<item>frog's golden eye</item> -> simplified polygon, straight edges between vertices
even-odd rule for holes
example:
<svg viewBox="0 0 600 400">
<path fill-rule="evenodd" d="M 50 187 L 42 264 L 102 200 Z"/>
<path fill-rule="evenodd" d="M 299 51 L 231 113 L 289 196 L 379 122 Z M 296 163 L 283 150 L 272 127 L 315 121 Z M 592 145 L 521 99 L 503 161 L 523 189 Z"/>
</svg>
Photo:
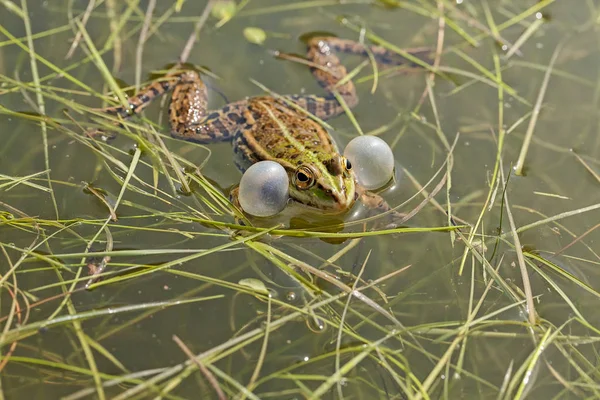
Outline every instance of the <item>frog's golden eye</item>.
<svg viewBox="0 0 600 400">
<path fill-rule="evenodd" d="M 315 185 L 316 180 L 315 175 L 311 168 L 304 166 L 300 166 L 296 171 L 294 176 L 294 180 L 293 184 L 300 190 L 305 190 L 310 188 Z"/>
</svg>

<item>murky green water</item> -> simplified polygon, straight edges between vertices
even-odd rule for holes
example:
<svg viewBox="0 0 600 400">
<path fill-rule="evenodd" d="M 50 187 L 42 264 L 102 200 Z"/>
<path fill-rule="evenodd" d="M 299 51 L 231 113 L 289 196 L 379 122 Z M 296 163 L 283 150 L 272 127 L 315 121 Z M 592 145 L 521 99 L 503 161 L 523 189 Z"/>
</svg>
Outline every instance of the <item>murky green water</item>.
<svg viewBox="0 0 600 400">
<path fill-rule="evenodd" d="M 598 346 L 600 272 L 600 228 L 600 159 L 598 66 L 600 57 L 597 29 L 598 1 L 540 1 L 546 20 L 520 47 L 520 53 L 507 59 L 502 49 L 479 28 L 491 26 L 481 1 L 444 2 L 446 12 L 455 7 L 470 19 L 464 20 L 454 11 L 444 29 L 444 53 L 440 61 L 451 80 L 438 76 L 432 89 L 435 105 L 426 98 L 419 109 L 427 74 L 419 71 L 380 77 L 376 92 L 371 94 L 372 79 L 357 78 L 361 102 L 353 112 L 365 133 L 389 125 L 381 137 L 392 144 L 398 164 L 423 186 L 436 174 L 447 155 L 436 129 L 436 115 L 441 133 L 451 144 L 457 136 L 449 194 L 456 223 L 476 224 L 487 196 L 498 150 L 499 112 L 493 53 L 497 54 L 505 84 L 502 125 L 507 131 L 502 156 L 505 175 L 516 162 L 551 58 L 562 41 L 541 107 L 526 161 L 526 176 L 510 176 L 506 196 L 519 234 L 521 245 L 581 280 L 579 285 L 536 260 L 532 263 L 552 279 L 550 283 L 528 265 L 539 325 L 533 332 L 525 325 L 527 315 L 497 282 L 488 287 L 491 274 L 470 253 L 459 277 L 464 242 L 452 243 L 449 233 L 431 232 L 368 237 L 336 244 L 313 238 L 281 238 L 270 245 L 316 268 L 344 249 L 328 272 L 356 274 L 369 283 L 410 265 L 408 269 L 363 292 L 400 320 L 405 331 L 354 297 L 341 341 L 341 349 L 357 347 L 341 355 L 341 366 L 357 356 L 363 342 L 377 342 L 393 329 L 399 330 L 348 372 L 341 388 L 345 398 L 408 398 L 389 369 L 404 377 L 407 371 L 428 388 L 430 398 L 496 398 L 512 362 L 509 380 L 525 364 L 548 331 L 552 336 L 525 388 L 530 398 L 578 398 L 599 395 Z M 308 303 L 326 299 L 325 294 L 313 298 L 279 267 L 247 246 L 233 244 L 227 232 L 174 218 L 172 213 L 199 209 L 220 221 L 234 222 L 231 218 L 215 215 L 193 196 L 175 196 L 161 173 L 155 193 L 152 158 L 145 152 L 136 170 L 138 191 L 125 191 L 116 221 L 108 224 L 116 251 L 163 250 L 163 254 L 112 256 L 107 270 L 124 274 L 184 257 L 169 250 L 203 250 L 231 244 L 229 248 L 91 291 L 79 290 L 88 279 L 80 279 L 72 296 L 64 297 L 79 270 L 83 278 L 88 272 L 79 255 L 98 234 L 91 251 L 105 250 L 107 206 L 82 189 L 85 181 L 109 193 L 109 202 L 117 199 L 122 185 L 109 171 L 125 176 L 111 161 L 105 162 L 89 143 L 74 139 L 82 131 L 65 117 L 66 100 L 97 108 L 102 102 L 65 77 L 57 77 L 49 65 L 65 68 L 74 79 L 102 93 L 104 78 L 80 44 L 72 59 L 64 60 L 74 34 L 69 24 L 68 1 L 28 2 L 33 34 L 46 33 L 34 41 L 47 115 L 72 130 L 72 135 L 50 123 L 47 132 L 47 167 L 40 123 L 26 118 L 40 113 L 28 54 L 0 33 L 0 280 L 0 325 L 4 330 L 0 381 L 3 398 L 57 398 L 75 393 L 97 396 L 90 363 L 81 343 L 87 340 L 108 399 L 188 359 L 171 337 L 178 336 L 194 354 L 211 351 L 210 362 L 244 387 L 249 383 L 264 344 L 261 335 L 233 347 L 230 340 L 266 325 L 267 303 L 230 286 L 246 278 L 260 279 L 277 295 L 271 310 L 270 325 Z M 437 45 L 439 19 L 420 15 L 418 11 L 436 12 L 435 1 L 407 2 L 405 7 L 387 9 L 373 4 L 255 0 L 220 29 L 211 16 L 199 37 L 188 62 L 206 67 L 220 78 L 208 80 L 231 101 L 262 93 L 250 78 L 279 93 L 322 93 L 305 66 L 272 58 L 269 48 L 303 54 L 300 34 L 323 30 L 357 40 L 358 33 L 336 21 L 342 15 L 400 48 Z M 338 328 L 346 298 L 333 308 L 318 308 L 313 317 L 296 318 L 271 330 L 255 393 L 260 398 L 304 398 L 334 372 Z M 173 4 L 164 1 L 155 8 L 155 28 L 144 47 L 142 78 L 176 60 L 206 3 L 187 2 L 181 12 L 159 22 Z M 476 234 L 487 234 L 485 256 L 516 295 L 523 299 L 523 284 L 500 186 Z M 163 138 L 169 151 L 203 167 L 202 174 L 225 190 L 239 181 L 228 143 L 205 147 Z M 127 84 L 134 83 L 136 50 L 147 1 L 135 8 L 121 31 L 121 67 L 113 76 Z M 201 373 L 196 371 L 175 384 L 165 398 L 218 398 Z M 93 43 L 101 51 L 110 35 L 106 4 L 98 4 L 85 27 Z M 491 16 L 498 26 L 537 4 L 533 1 L 489 1 Z M 428 203 L 407 225 L 416 228 L 448 225 L 446 213 Z M 406 175 L 384 195 L 390 204 L 398 205 L 418 192 L 414 183 Z M 125 165 L 131 164 L 135 140 L 121 135 L 107 151 Z M 2 8 L 0 26 L 18 39 L 27 36 L 20 16 Z M 536 19 L 535 13 L 500 31 L 503 38 L 515 44 Z M 357 133 L 350 120 L 343 115 L 330 122 L 342 147 Z M 144 113 L 162 133 L 168 133 L 165 108 L 157 102 Z M 270 35 L 263 47 L 248 43 L 241 33 L 248 26 L 261 27 Z M 463 325 L 482 296 L 480 307 L 466 341 L 457 340 L 456 328 Z M 98 311 L 105 313 L 74 323 L 56 323 L 56 317 Z M 455 22 L 480 45 L 475 49 L 453 28 Z M 220 107 L 226 102 L 216 91 L 211 91 L 210 107 Z M 445 186 L 435 197 L 444 210 L 448 206 Z M 33 247 L 38 254 L 57 256 L 43 260 L 22 254 Z M 102 58 L 110 70 L 114 64 L 114 53 L 109 49 Z M 335 296 L 340 291 L 319 279 L 317 285 Z M 219 378 L 229 398 L 239 389 Z M 529 224 L 568 212 L 560 218 L 527 229 Z M 74 1 L 75 16 L 83 12 L 88 2 Z M 444 167 L 426 190 L 430 193 L 446 171 Z M 58 215 L 48 190 L 48 166 Z M 424 197 L 420 195 L 401 210 L 415 208 Z M 86 116 L 71 111 L 70 115 L 87 125 Z M 131 376 L 130 382 L 114 384 L 115 377 Z M 339 398 L 335 386 L 322 398 Z M 125 307 L 147 305 L 147 309 L 124 312 Z M 11 185 L 10 181 L 34 174 L 40 175 Z M 158 392 L 176 373 L 154 386 Z M 158 395 L 151 389 L 140 393 L 142 398 Z M 119 16 L 126 15 L 126 6 L 118 2 Z M 8 339 L 21 326 L 23 337 Z M 348 57 L 348 66 L 355 67 L 361 61 Z M 38 227 L 29 223 L 29 217 L 40 218 Z M 49 317 L 55 324 L 38 330 Z M 372 73 L 367 66 L 359 76 L 366 77 Z M 504 235 L 495 248 L 499 228 Z M 442 357 L 441 371 L 432 374 Z M 62 301 L 72 299 L 71 311 Z"/>
</svg>

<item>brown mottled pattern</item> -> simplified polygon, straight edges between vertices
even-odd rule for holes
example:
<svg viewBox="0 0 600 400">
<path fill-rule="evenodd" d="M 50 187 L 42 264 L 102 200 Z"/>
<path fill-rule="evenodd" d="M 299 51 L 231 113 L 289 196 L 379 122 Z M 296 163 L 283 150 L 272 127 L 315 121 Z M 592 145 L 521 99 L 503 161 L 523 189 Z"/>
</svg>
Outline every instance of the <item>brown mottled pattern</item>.
<svg viewBox="0 0 600 400">
<path fill-rule="evenodd" d="M 300 114 L 287 106 L 285 102 L 267 96 L 248 99 L 248 109 L 254 117 L 254 122 L 250 128 L 241 132 L 250 153 L 259 160 L 278 160 L 287 170 L 294 170 L 304 159 L 305 153 L 285 140 L 279 124 L 283 124 L 296 141 L 304 147 L 304 151 L 315 154 L 319 159 L 324 161 L 332 157 L 337 151 L 330 136 L 318 123 L 306 116 Z M 274 117 L 264 111 L 263 107 L 268 107 Z"/>
<path fill-rule="evenodd" d="M 221 111 L 212 111 L 208 112 L 203 108 L 198 108 L 197 106 L 206 102 L 206 99 L 200 99 L 196 98 L 198 93 L 194 85 L 188 85 L 189 92 L 185 90 L 179 92 L 177 98 L 174 97 L 169 110 L 169 115 L 171 123 L 171 135 L 176 138 L 189 141 L 206 144 L 214 143 L 222 141 L 231 141 L 240 129 L 248 126 L 244 114 L 247 108 L 247 101 L 244 100 L 229 104 L 226 106 L 229 112 L 225 113 Z M 181 106 L 185 104 L 190 105 L 190 108 Z"/>
<path fill-rule="evenodd" d="M 104 108 L 103 111 L 110 114 L 116 114 L 124 118 L 140 112 L 152 102 L 156 98 L 167 92 L 177 85 L 180 81 L 180 77 L 184 74 L 177 74 L 173 75 L 169 75 L 162 80 L 154 82 L 144 88 L 134 96 L 128 99 L 128 107 L 120 106 Z"/>
<path fill-rule="evenodd" d="M 171 126 L 198 126 L 206 115 L 207 99 L 207 88 L 196 72 L 192 71 L 188 71 L 181 74 L 180 82 L 174 88 L 169 108 L 169 115 Z"/>
</svg>

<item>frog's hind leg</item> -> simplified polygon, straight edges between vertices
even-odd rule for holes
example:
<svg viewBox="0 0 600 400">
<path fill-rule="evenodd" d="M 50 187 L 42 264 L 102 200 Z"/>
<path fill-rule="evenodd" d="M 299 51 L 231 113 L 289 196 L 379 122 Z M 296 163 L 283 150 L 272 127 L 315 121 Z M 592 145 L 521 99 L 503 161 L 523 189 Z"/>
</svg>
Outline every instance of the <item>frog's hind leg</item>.
<svg viewBox="0 0 600 400">
<path fill-rule="evenodd" d="M 226 141 L 231 141 L 239 130 L 250 128 L 246 117 L 247 101 L 243 100 L 229 104 L 218 110 L 207 110 L 207 90 L 206 86 L 199 77 L 192 79 L 182 80 L 175 86 L 169 108 L 169 116 L 172 136 L 179 139 L 205 144 Z"/>
<path fill-rule="evenodd" d="M 336 99 L 334 95 L 331 94 L 326 96 L 310 95 L 290 95 L 286 97 L 311 114 L 323 120 L 329 119 L 341 114 L 345 111 L 340 102 Z M 354 93 L 354 96 L 349 98 L 350 101 L 346 100 L 346 97 L 342 96 L 346 104 L 351 108 L 357 104 L 358 99 Z"/>
<path fill-rule="evenodd" d="M 123 118 L 127 118 L 139 113 L 150 104 L 155 99 L 167 92 L 171 90 L 178 85 L 181 80 L 189 79 L 189 74 L 194 74 L 198 77 L 197 73 L 192 71 L 186 71 L 186 72 L 168 75 L 161 80 L 153 82 L 140 90 L 137 94 L 129 98 L 127 106 L 120 105 L 122 106 L 108 107 L 100 110 L 111 115 L 117 115 Z"/>
<path fill-rule="evenodd" d="M 300 106 L 321 119 L 327 119 L 339 115 L 345 111 L 333 93 L 337 92 L 350 109 L 359 103 L 354 84 L 348 77 L 347 70 L 338 57 L 336 52 L 358 55 L 366 57 L 370 52 L 378 63 L 382 64 L 399 65 L 409 63 L 414 64 L 398 54 L 380 46 L 368 46 L 354 41 L 332 37 L 312 37 L 308 43 L 307 59 L 312 63 L 311 72 L 320 85 L 329 93 L 325 96 L 303 95 L 288 96 L 289 98 Z M 430 62 L 429 57 L 431 49 L 418 49 L 408 50 L 407 52 L 426 62 Z"/>
<path fill-rule="evenodd" d="M 97 109 L 95 110 L 111 115 L 115 115 L 123 119 L 127 119 L 139 113 L 150 104 L 155 99 L 174 88 L 189 73 L 183 72 L 168 75 L 159 81 L 155 81 L 144 87 L 135 95 L 129 98 L 126 105 L 122 105 Z M 105 129 L 89 129 L 87 132 L 88 135 L 95 138 L 100 137 L 106 140 L 113 140 L 117 135 L 113 132 L 109 132 Z M 120 122 L 116 121 L 111 124 L 116 127 L 123 127 Z"/>
<path fill-rule="evenodd" d="M 185 71 L 169 74 L 159 80 L 153 82 L 143 88 L 135 95 L 129 98 L 126 105 L 103 108 L 98 110 L 111 115 L 115 115 L 123 119 L 127 119 L 139 113 L 159 97 L 175 88 L 179 85 L 185 85 L 195 81 L 201 81 L 199 75 L 194 71 Z M 110 140 L 115 138 L 117 134 L 108 134 L 103 130 L 95 129 L 88 132 L 89 135 L 96 136 L 100 134 Z M 121 123 L 117 121 L 112 125 L 122 127 Z"/>
<path fill-rule="evenodd" d="M 220 110 L 210 111 L 206 109 L 208 97 L 207 88 L 197 72 L 189 70 L 168 75 L 159 81 L 154 82 L 140 90 L 136 95 L 129 98 L 127 106 L 119 106 L 102 109 L 104 112 L 126 118 L 130 117 L 140 112 L 145 108 L 155 99 L 172 90 L 173 92 L 169 108 L 169 116 L 172 136 L 179 139 L 201 143 L 211 143 L 232 140 L 233 136 L 238 129 L 245 126 L 244 112 L 246 108 L 246 101 L 241 101 L 227 105 Z"/>
</svg>

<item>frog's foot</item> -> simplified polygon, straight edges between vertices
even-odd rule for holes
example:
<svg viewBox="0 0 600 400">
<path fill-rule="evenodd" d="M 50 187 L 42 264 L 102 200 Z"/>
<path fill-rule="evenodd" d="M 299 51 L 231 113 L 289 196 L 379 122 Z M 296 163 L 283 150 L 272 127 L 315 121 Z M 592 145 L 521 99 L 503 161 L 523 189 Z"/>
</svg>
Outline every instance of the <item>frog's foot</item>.
<svg viewBox="0 0 600 400">
<path fill-rule="evenodd" d="M 239 186 L 236 186 L 235 188 L 231 190 L 229 195 L 229 199 L 233 206 L 238 210 L 241 212 L 236 212 L 234 216 L 235 223 L 242 226 L 246 226 L 245 218 L 242 218 L 243 214 L 242 213 L 242 209 L 241 205 L 239 201 Z"/>
<path fill-rule="evenodd" d="M 406 220 L 407 214 L 398 212 L 392 209 L 389 205 L 383 198 L 383 197 L 375 193 L 365 190 L 360 190 L 359 195 L 360 201 L 370 210 L 369 215 L 378 215 L 386 212 L 386 216 L 376 221 L 375 228 L 378 229 L 392 229 L 397 228 L 403 224 Z"/>
<path fill-rule="evenodd" d="M 107 132 L 107 131 L 95 128 L 90 129 L 86 130 L 85 134 L 89 137 L 95 140 L 97 140 L 105 142 L 109 142 L 113 140 L 118 136 L 115 132 Z"/>
<path fill-rule="evenodd" d="M 247 226 L 251 224 L 247 221 L 243 213 L 242 208 L 239 201 L 239 186 L 237 186 L 231 190 L 229 194 L 229 200 L 233 206 L 238 209 L 234 213 L 234 221 L 236 225 L 243 226 Z M 230 238 L 246 237 L 254 233 L 248 230 L 232 228 L 230 231 Z"/>
</svg>

